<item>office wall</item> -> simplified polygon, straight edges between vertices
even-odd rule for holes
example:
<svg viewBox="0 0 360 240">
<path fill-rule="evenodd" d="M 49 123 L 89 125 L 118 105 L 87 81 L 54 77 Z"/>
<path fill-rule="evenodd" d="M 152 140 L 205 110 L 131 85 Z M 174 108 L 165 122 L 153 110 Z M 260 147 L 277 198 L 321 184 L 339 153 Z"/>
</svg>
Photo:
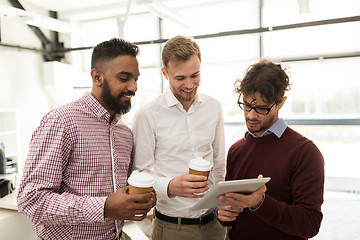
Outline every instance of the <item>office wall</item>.
<svg viewBox="0 0 360 240">
<path fill-rule="evenodd" d="M 17 109 L 18 113 L 18 126 L 20 142 L 20 151 L 21 161 L 26 158 L 29 142 L 32 133 L 44 114 L 50 109 L 49 99 L 43 86 L 43 59 L 40 52 L 0 46 L 0 109 Z M 1 18 L 0 24 L 1 44 L 26 47 L 28 48 L 41 49 L 41 42 L 24 22 L 17 17 Z M 0 4 L 9 5 L 8 1 L 0 0 Z"/>
<path fill-rule="evenodd" d="M 42 85 L 42 56 L 33 52 L 25 51 L 21 51 L 0 47 L 0 67 L 1 71 L 0 84 L 0 108 L 18 109 L 18 128 L 20 133 L 21 149 L 21 154 L 22 158 L 26 157 L 26 154 L 30 138 L 35 126 L 38 125 L 42 115 L 49 110 L 48 97 L 45 92 Z"/>
</svg>

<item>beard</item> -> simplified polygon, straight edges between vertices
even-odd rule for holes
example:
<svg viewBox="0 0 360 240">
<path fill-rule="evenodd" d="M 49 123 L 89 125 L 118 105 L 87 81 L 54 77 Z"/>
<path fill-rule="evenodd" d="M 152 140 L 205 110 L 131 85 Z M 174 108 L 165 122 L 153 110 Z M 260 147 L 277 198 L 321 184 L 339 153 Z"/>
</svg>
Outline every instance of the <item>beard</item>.
<svg viewBox="0 0 360 240">
<path fill-rule="evenodd" d="M 125 114 L 130 111 L 131 107 L 131 101 L 129 100 L 122 101 L 121 97 L 126 96 L 134 96 L 135 92 L 130 91 L 126 92 L 122 92 L 117 96 L 112 96 L 111 93 L 110 88 L 107 82 L 106 78 L 104 78 L 103 88 L 101 93 L 101 97 L 104 102 L 104 103 L 109 109 L 113 111 L 117 114 L 121 114 L 121 115 Z"/>
<path fill-rule="evenodd" d="M 192 102 L 195 98 L 197 93 L 198 86 L 198 84 L 194 90 L 194 92 L 190 95 L 186 95 L 181 93 L 181 90 L 177 89 L 176 89 L 171 86 L 170 87 L 175 97 L 180 101 L 188 102 Z"/>
<path fill-rule="evenodd" d="M 256 120 L 252 119 L 251 121 L 256 122 L 258 125 L 258 127 L 252 127 L 247 123 L 251 120 L 247 118 L 245 118 L 245 119 L 248 130 L 254 134 L 256 133 L 265 131 L 271 127 L 274 122 L 274 116 L 272 117 L 266 121 L 264 122 L 259 121 L 261 120 Z"/>
</svg>

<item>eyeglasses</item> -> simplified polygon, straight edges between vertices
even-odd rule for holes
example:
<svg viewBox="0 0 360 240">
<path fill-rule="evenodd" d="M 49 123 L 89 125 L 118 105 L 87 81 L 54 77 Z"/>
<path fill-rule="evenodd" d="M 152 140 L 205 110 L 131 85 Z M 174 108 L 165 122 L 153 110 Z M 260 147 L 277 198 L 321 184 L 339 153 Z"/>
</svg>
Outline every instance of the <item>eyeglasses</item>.
<svg viewBox="0 0 360 240">
<path fill-rule="evenodd" d="M 241 109 L 247 112 L 250 112 L 253 108 L 255 111 L 255 112 L 261 115 L 267 115 L 271 110 L 275 104 L 275 101 L 269 108 L 261 107 L 253 107 L 248 104 L 241 102 L 238 100 L 238 104 Z"/>
</svg>

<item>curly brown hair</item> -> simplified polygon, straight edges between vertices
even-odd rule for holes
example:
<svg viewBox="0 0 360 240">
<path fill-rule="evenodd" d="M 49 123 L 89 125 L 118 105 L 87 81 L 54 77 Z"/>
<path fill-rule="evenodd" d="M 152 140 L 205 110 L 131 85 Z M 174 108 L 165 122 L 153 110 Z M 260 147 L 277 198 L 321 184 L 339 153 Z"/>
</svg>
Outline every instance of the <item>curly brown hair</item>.
<svg viewBox="0 0 360 240">
<path fill-rule="evenodd" d="M 248 67 L 246 71 L 245 75 L 242 79 L 238 79 L 235 83 L 235 93 L 239 94 L 239 101 L 242 96 L 251 96 L 256 92 L 260 93 L 264 101 L 270 103 L 274 102 L 278 104 L 282 102 L 286 91 L 290 90 L 291 86 L 288 75 L 286 72 L 287 69 L 284 69 L 281 64 L 277 64 L 267 59 L 261 59 L 260 61 Z"/>
</svg>

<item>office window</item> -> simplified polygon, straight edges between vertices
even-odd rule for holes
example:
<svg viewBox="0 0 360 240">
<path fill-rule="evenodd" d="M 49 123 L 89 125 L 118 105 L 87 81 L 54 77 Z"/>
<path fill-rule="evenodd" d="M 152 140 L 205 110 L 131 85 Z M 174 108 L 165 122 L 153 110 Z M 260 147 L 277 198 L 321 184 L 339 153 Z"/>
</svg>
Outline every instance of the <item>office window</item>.
<svg viewBox="0 0 360 240">
<path fill-rule="evenodd" d="M 359 15 L 360 9 L 360 2 L 357 0 L 344 0 L 340 1 L 326 0 L 263 0 L 263 8 L 262 12 L 263 18 L 263 26 L 273 26 L 282 25 L 327 19 L 339 18 Z"/>
<path fill-rule="evenodd" d="M 350 53 L 360 50 L 360 22 L 354 22 L 352 23 L 343 23 L 320 26 L 299 28 L 294 29 L 269 32 L 264 33 L 263 36 L 264 56 L 267 56 L 280 59 L 285 58 L 301 56 L 319 56 L 331 54 Z"/>
<path fill-rule="evenodd" d="M 341 118 L 360 118 L 360 83 L 359 79 L 360 73 L 359 62 L 360 64 L 360 58 L 349 58 L 345 59 L 337 59 L 317 61 L 309 61 L 285 63 L 283 65 L 288 65 L 291 76 L 292 88 L 288 94 L 288 99 L 283 111 L 284 117 L 295 118 Z"/>
<path fill-rule="evenodd" d="M 159 38 L 159 21 L 158 17 L 152 14 L 148 13 L 144 13 L 142 14 L 133 14 L 129 16 L 126 22 L 124 30 L 124 36 L 127 40 L 131 42 L 135 42 L 146 41 Z"/>
</svg>

